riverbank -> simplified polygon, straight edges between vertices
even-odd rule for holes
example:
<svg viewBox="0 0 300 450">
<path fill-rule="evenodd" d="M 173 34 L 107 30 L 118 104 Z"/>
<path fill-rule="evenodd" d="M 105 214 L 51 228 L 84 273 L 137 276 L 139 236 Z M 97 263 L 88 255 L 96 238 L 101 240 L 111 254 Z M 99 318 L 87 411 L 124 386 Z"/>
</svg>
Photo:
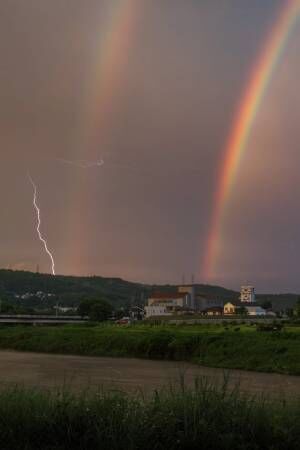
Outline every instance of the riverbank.
<svg viewBox="0 0 300 450">
<path fill-rule="evenodd" d="M 283 331 L 275 332 L 269 332 L 257 331 L 255 326 L 245 325 L 231 325 L 157 326 L 142 325 L 126 327 L 109 326 L 73 326 L 69 325 L 60 327 L 25 327 L 21 326 L 0 328 L 0 348 L 34 352 L 94 356 L 133 357 L 148 359 L 186 361 L 205 366 L 279 373 L 294 375 L 300 375 L 300 336 L 299 327 L 287 328 Z"/>
</svg>

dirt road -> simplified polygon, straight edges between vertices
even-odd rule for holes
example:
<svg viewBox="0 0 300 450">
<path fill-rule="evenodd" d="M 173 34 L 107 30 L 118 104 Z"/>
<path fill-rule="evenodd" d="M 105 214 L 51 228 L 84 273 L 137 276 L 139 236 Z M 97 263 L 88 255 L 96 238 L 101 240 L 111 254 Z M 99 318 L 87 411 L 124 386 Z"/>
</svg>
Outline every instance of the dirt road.
<svg viewBox="0 0 300 450">
<path fill-rule="evenodd" d="M 180 378 L 184 375 L 185 381 L 188 385 L 193 385 L 195 378 L 204 376 L 213 381 L 220 382 L 224 380 L 225 370 L 202 367 L 185 363 L 162 361 L 156 361 L 122 358 L 109 358 L 56 355 L 5 351 L 0 351 L 0 386 L 19 384 L 51 388 L 60 387 L 65 384 L 75 390 L 91 387 L 102 386 L 106 388 L 120 389 L 129 392 L 141 389 L 146 392 L 161 387 L 170 383 L 174 384 L 179 383 Z M 230 374 L 230 385 L 239 383 L 242 391 L 258 394 L 284 395 L 290 397 L 300 394 L 300 377 L 233 370 L 225 372 Z"/>
</svg>

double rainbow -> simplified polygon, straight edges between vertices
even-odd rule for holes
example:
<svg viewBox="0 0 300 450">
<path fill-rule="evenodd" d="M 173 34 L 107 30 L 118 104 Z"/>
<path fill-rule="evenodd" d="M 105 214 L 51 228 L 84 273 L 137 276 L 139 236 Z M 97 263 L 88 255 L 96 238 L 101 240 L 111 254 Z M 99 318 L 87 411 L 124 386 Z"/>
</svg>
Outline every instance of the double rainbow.
<svg viewBox="0 0 300 450">
<path fill-rule="evenodd" d="M 221 169 L 218 186 L 215 195 L 209 235 L 202 270 L 202 276 L 206 281 L 213 280 L 215 275 L 214 271 L 220 249 L 222 226 L 225 218 L 225 214 L 235 180 L 238 169 L 247 146 L 248 141 L 256 116 L 268 87 L 277 64 L 283 52 L 292 31 L 296 23 L 300 13 L 300 0 L 281 0 L 284 5 L 260 55 L 256 61 L 244 94 L 236 115 L 225 149 L 225 157 Z"/>
</svg>

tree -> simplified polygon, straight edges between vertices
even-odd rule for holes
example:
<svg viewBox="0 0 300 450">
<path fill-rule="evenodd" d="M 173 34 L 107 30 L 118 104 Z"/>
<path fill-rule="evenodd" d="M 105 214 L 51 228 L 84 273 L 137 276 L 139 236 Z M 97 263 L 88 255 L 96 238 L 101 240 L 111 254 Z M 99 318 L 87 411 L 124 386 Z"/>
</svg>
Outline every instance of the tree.
<svg viewBox="0 0 300 450">
<path fill-rule="evenodd" d="M 0 313 L 5 314 L 14 314 L 16 313 L 16 309 L 15 306 L 7 302 L 0 299 Z"/>
<path fill-rule="evenodd" d="M 295 309 L 295 315 L 298 317 L 300 317 L 300 297 L 298 297 Z"/>
<path fill-rule="evenodd" d="M 107 302 L 103 300 L 99 300 L 92 305 L 89 316 L 90 316 L 91 320 L 101 322 L 106 320 L 110 317 L 112 313 L 112 309 L 111 305 Z"/>
<path fill-rule="evenodd" d="M 82 300 L 79 305 L 77 310 L 79 315 L 82 317 L 89 316 L 91 309 L 95 302 L 95 300 L 87 299 L 83 300 Z"/>
<path fill-rule="evenodd" d="M 261 303 L 261 307 L 266 310 L 271 310 L 272 308 L 272 302 L 268 300 L 266 300 Z"/>
<path fill-rule="evenodd" d="M 111 315 L 113 310 L 112 306 L 106 300 L 100 299 L 86 299 L 80 302 L 78 309 L 78 313 L 83 317 L 88 316 L 91 320 L 96 321 L 104 321 L 108 319 Z"/>
<path fill-rule="evenodd" d="M 247 315 L 248 313 L 248 312 L 245 306 L 241 306 L 237 308 L 236 313 L 240 315 Z"/>
</svg>

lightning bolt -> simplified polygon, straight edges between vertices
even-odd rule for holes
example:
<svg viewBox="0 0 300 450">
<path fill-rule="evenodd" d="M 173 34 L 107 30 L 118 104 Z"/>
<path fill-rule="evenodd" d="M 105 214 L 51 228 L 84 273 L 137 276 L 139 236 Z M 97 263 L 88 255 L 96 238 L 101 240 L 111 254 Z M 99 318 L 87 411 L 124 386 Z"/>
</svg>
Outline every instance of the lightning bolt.
<svg viewBox="0 0 300 450">
<path fill-rule="evenodd" d="M 102 166 L 105 164 L 103 159 L 97 160 L 99 161 L 78 160 L 69 160 L 60 158 L 56 158 L 56 161 L 67 165 L 71 165 L 82 169 L 89 169 Z M 136 171 L 141 171 L 138 167 L 121 164 L 112 162 L 107 162 L 108 166 L 124 169 Z"/>
<path fill-rule="evenodd" d="M 33 205 L 37 215 L 37 228 L 36 228 L 39 240 L 41 241 L 43 245 L 45 250 L 51 261 L 51 264 L 52 274 L 55 275 L 55 263 L 54 258 L 51 252 L 48 247 L 47 241 L 46 240 L 43 236 L 40 230 L 41 224 L 41 216 L 40 209 L 37 202 L 38 197 L 37 188 L 37 187 L 32 178 L 30 174 L 28 173 L 27 175 L 30 182 L 33 188 L 34 193 L 33 198 Z"/>
<path fill-rule="evenodd" d="M 62 162 L 60 163 L 71 165 L 84 169 L 88 169 L 96 167 L 100 167 L 105 164 L 104 163 L 103 159 L 101 159 L 98 161 L 93 161 L 81 160 L 75 161 L 58 158 L 57 161 Z"/>
</svg>

